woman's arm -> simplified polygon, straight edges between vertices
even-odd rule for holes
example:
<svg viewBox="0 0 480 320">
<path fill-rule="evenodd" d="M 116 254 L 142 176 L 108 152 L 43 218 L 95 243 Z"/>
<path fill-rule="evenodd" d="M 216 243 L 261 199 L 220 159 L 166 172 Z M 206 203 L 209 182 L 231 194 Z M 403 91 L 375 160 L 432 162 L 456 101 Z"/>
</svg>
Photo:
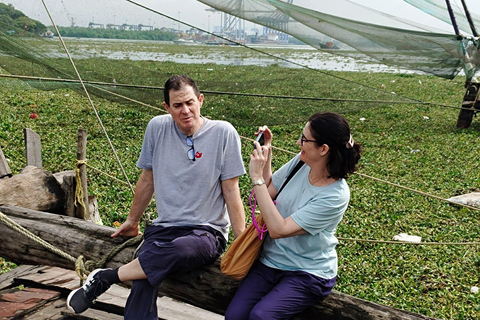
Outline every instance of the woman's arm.
<svg viewBox="0 0 480 320">
<path fill-rule="evenodd" d="M 290 217 L 284 219 L 278 211 L 272 200 L 271 194 L 275 195 L 277 192 L 272 183 L 267 187 L 266 183 L 262 184 L 258 184 L 254 186 L 255 193 L 258 205 L 268 229 L 270 237 L 274 238 L 283 238 L 308 233 L 303 229 Z M 249 168 L 249 174 L 252 182 L 261 180 L 262 178 L 266 180 L 264 175 L 265 173 L 265 166 L 271 163 L 268 156 L 269 154 L 269 148 L 266 146 L 260 146 L 257 141 L 255 143 L 256 147 L 252 153 Z"/>
</svg>

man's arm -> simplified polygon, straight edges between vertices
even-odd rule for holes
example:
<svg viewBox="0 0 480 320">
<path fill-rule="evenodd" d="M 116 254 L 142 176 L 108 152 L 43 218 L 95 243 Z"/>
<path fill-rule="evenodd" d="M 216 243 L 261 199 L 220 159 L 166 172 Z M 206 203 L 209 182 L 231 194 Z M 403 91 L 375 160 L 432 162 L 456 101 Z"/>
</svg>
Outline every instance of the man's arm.
<svg viewBox="0 0 480 320">
<path fill-rule="evenodd" d="M 139 230 L 139 221 L 150 202 L 154 193 L 153 170 L 143 170 L 136 185 L 135 193 L 129 215 L 124 223 L 110 236 L 115 237 L 119 235 L 126 236 L 136 236 L 140 233 Z"/>
<path fill-rule="evenodd" d="M 226 204 L 229 216 L 232 226 L 232 230 L 235 238 L 239 236 L 245 229 L 245 212 L 243 204 L 241 200 L 240 194 L 239 183 L 239 177 L 221 181 L 222 187 L 222 191 Z"/>
</svg>

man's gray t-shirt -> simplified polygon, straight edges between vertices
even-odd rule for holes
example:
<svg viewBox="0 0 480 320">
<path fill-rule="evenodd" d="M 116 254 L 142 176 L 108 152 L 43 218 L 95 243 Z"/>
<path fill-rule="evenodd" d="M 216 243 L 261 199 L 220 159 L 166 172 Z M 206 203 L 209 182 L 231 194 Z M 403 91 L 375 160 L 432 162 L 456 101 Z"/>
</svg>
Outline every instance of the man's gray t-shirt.
<svg viewBox="0 0 480 320">
<path fill-rule="evenodd" d="M 140 156 L 136 164 L 139 168 L 153 171 L 155 195 L 158 217 L 152 223 L 163 226 L 208 225 L 221 232 L 228 240 L 228 228 L 230 224 L 222 193 L 221 182 L 244 174 L 245 168 L 242 161 L 240 139 L 238 133 L 230 123 L 223 121 L 215 121 L 204 118 L 204 123 L 191 138 L 194 142 L 195 161 L 190 160 L 187 155 L 188 151 L 191 147 L 187 145 L 187 136 L 180 131 L 170 115 L 164 115 L 153 118 L 147 127 Z"/>
</svg>

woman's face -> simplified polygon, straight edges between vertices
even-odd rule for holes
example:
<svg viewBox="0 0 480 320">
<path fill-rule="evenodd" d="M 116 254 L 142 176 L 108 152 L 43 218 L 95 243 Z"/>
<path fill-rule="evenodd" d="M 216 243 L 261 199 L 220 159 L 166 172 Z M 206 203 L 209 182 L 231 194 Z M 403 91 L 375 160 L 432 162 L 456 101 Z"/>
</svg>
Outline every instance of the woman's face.
<svg viewBox="0 0 480 320">
<path fill-rule="evenodd" d="M 306 162 L 306 163 L 318 160 L 320 156 L 319 147 L 318 147 L 310 130 L 310 124 L 308 121 L 302 132 L 302 136 L 298 139 L 297 143 L 301 148 L 300 160 Z"/>
</svg>

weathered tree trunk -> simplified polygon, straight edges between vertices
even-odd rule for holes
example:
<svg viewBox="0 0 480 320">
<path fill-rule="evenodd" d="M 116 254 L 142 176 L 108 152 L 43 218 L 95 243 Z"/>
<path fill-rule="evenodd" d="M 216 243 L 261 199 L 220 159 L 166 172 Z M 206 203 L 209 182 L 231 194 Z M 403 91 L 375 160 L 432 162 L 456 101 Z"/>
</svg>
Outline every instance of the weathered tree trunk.
<svg viewBox="0 0 480 320">
<path fill-rule="evenodd" d="M 83 255 L 88 259 L 95 261 L 99 260 L 127 238 L 110 238 L 114 228 L 102 226 L 76 218 L 57 215 L 4 205 L 0 209 L 7 216 L 33 233 L 65 252 L 75 257 Z M 192 272 L 181 275 L 171 275 L 160 287 L 160 293 L 217 313 L 223 314 L 237 287 L 240 282 L 224 276 L 220 271 L 218 260 L 215 263 Z M 360 299 L 334 291 L 329 297 L 303 312 L 296 319 L 379 320 L 407 320 L 434 319 L 428 317 L 384 306 Z M 25 236 L 7 227 L 4 223 L 0 221 L 0 234 L 2 234 L 2 242 L 0 246 L 0 256 L 8 259 L 19 264 L 26 263 L 31 264 L 52 265 L 71 269 L 75 268 L 73 263 L 48 251 Z M 135 249 L 130 247 L 123 250 L 106 263 L 108 267 L 116 267 L 131 260 Z"/>
<path fill-rule="evenodd" d="M 0 179 L 0 203 L 23 207 L 35 210 L 51 212 L 62 214 L 64 208 L 65 194 L 60 185 L 53 175 L 49 172 L 40 168 L 33 166 L 28 166 L 23 169 L 21 173 L 13 175 L 10 179 Z"/>
<path fill-rule="evenodd" d="M 12 176 L 12 174 L 7 161 L 5 157 L 1 148 L 0 146 L 0 179 L 8 177 L 8 178 Z"/>
</svg>

